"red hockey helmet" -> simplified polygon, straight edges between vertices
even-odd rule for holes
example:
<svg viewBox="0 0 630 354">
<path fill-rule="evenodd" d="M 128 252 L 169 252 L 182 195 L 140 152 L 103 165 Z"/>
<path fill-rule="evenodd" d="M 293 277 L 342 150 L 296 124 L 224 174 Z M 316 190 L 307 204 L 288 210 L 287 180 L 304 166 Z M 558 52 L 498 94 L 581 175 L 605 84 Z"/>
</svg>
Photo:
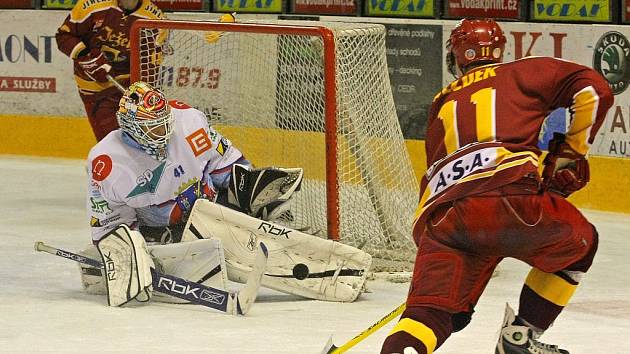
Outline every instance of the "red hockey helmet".
<svg viewBox="0 0 630 354">
<path fill-rule="evenodd" d="M 502 62 L 506 39 L 499 25 L 492 19 L 476 19 L 472 20 L 464 19 L 452 30 L 450 37 L 447 43 L 447 61 L 448 69 L 454 76 L 458 77 L 456 66 L 463 73 L 469 65 L 479 63 L 497 63 Z"/>
</svg>

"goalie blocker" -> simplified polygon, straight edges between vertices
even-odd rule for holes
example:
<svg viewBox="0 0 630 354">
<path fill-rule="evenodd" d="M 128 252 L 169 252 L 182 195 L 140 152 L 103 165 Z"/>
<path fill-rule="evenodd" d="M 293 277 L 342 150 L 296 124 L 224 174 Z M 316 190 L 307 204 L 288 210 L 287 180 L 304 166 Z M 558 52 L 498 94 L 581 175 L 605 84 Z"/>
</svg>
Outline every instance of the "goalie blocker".
<svg viewBox="0 0 630 354">
<path fill-rule="evenodd" d="M 355 300 L 362 291 L 372 259 L 370 255 L 354 247 L 317 237 L 270 222 L 258 219 L 206 200 L 198 200 L 193 207 L 182 237 L 182 242 L 204 239 L 220 239 L 223 246 L 226 259 L 228 279 L 243 283 L 253 266 L 255 245 L 259 242 L 264 242 L 267 246 L 269 253 L 267 268 L 262 280 L 263 286 L 283 292 L 319 300 L 350 302 Z"/>
</svg>

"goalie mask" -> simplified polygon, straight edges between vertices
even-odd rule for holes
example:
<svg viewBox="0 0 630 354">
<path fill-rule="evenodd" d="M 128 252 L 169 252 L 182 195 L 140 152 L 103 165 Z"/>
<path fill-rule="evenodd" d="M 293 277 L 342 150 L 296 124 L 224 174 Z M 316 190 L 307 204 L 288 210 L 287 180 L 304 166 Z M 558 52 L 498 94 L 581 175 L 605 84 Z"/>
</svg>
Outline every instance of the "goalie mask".
<svg viewBox="0 0 630 354">
<path fill-rule="evenodd" d="M 121 129 L 130 136 L 150 155 L 160 161 L 166 159 L 166 148 L 170 137 L 173 131 L 173 119 L 170 107 L 163 93 L 159 90 L 144 82 L 136 82 L 127 89 L 120 101 L 117 116 L 118 122 Z"/>
<path fill-rule="evenodd" d="M 506 39 L 499 25 L 492 19 L 488 19 L 470 20 L 464 19 L 452 30 L 449 40 L 447 42 L 447 54 L 446 61 L 449 72 L 458 78 L 473 64 L 481 64 L 498 63 L 502 62 Z"/>
</svg>

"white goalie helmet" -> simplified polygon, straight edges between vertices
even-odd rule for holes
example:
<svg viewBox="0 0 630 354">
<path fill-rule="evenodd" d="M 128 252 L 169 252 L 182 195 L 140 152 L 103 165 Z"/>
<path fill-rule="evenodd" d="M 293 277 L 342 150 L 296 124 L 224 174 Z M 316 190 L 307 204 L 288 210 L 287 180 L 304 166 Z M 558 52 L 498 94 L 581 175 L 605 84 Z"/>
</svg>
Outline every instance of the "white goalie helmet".
<svg viewBox="0 0 630 354">
<path fill-rule="evenodd" d="M 163 93 L 159 90 L 144 82 L 135 82 L 127 89 L 120 100 L 117 118 L 120 128 L 136 141 L 149 154 L 158 160 L 163 161 L 166 157 L 166 148 L 170 137 L 173 131 L 173 119 L 170 107 Z"/>
</svg>

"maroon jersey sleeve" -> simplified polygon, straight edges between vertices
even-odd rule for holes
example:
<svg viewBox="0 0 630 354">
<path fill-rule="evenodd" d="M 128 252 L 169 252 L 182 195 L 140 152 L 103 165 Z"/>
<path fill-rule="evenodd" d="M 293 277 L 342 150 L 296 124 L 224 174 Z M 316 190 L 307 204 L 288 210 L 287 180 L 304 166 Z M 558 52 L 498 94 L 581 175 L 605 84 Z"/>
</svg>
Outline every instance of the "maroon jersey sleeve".
<svg viewBox="0 0 630 354">
<path fill-rule="evenodd" d="M 606 80 L 597 72 L 587 67 L 571 62 L 556 60 L 557 66 L 556 79 L 559 94 L 556 100 L 551 104 L 555 107 L 569 107 L 570 119 L 566 134 L 566 141 L 577 153 L 586 154 L 605 118 L 607 112 L 613 104 L 614 97 Z"/>
<path fill-rule="evenodd" d="M 87 48 L 87 46 L 82 39 L 92 29 L 90 16 L 86 16 L 81 22 L 77 22 L 70 13 L 66 18 L 63 23 L 58 29 L 56 35 L 56 39 L 57 45 L 60 51 L 71 58 L 76 59 L 82 50 Z M 80 6 L 82 2 L 79 2 L 75 7 Z"/>
<path fill-rule="evenodd" d="M 131 25 L 139 18 L 154 19 L 162 19 L 165 15 L 149 0 L 142 0 L 137 9 L 130 13 L 126 12 L 119 8 L 116 0 L 104 0 L 100 1 L 86 0 L 80 0 L 75 6 L 59 28 L 56 35 L 57 45 L 62 52 L 75 60 L 83 49 L 97 49 L 103 52 L 110 62 L 112 67 L 110 73 L 117 81 L 125 83 L 129 80 L 130 52 L 129 32 Z M 112 89 L 112 84 L 107 82 L 103 83 L 94 81 L 83 73 L 79 66 L 75 64 L 74 69 L 75 77 L 80 93 L 83 97 L 97 94 L 107 89 Z"/>
<path fill-rule="evenodd" d="M 567 134 L 567 141 L 576 151 L 585 154 L 613 101 L 613 96 L 606 82 L 597 72 L 583 65 L 548 57 L 531 57 L 509 63 L 489 65 L 474 69 L 449 85 L 436 95 L 430 111 L 425 144 L 428 170 L 421 183 L 421 202 L 415 215 L 420 219 L 434 206 L 444 202 L 491 190 L 513 182 L 531 174 L 538 178 L 538 159 L 541 152 L 537 147 L 538 137 L 545 118 L 553 110 L 560 107 L 568 108 L 571 120 Z"/>
</svg>

